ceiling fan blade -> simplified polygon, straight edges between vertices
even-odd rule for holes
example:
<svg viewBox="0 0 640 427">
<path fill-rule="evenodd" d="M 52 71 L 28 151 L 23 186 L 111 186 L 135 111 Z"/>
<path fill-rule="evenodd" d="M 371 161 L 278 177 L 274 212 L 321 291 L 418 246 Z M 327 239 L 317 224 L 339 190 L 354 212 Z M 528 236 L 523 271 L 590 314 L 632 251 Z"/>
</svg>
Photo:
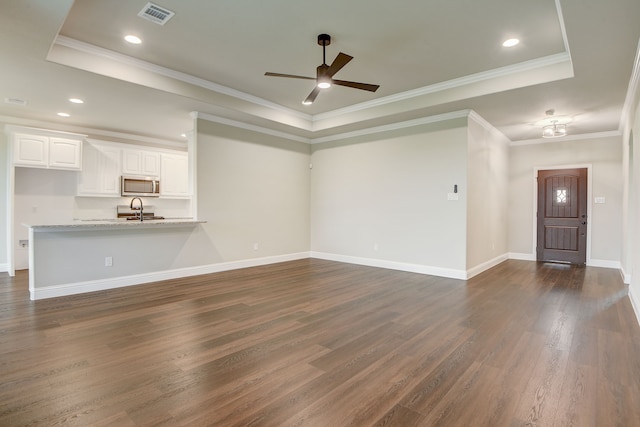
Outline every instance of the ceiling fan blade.
<svg viewBox="0 0 640 427">
<path fill-rule="evenodd" d="M 344 53 L 340 52 L 329 67 L 326 73 L 327 77 L 331 77 L 335 74 L 349 62 L 353 59 L 353 57 Z"/>
<path fill-rule="evenodd" d="M 316 78 L 303 76 L 294 75 L 277 73 L 267 72 L 266 71 L 265 76 L 272 76 L 279 77 L 292 78 L 305 79 L 312 80 L 316 80 Z"/>
<path fill-rule="evenodd" d="M 354 82 L 348 81 L 338 80 L 332 79 L 332 83 L 336 85 L 354 88 L 368 91 L 375 92 L 379 87 L 379 85 L 368 84 L 364 83 Z"/>
<path fill-rule="evenodd" d="M 317 96 L 320 92 L 321 90 L 317 85 L 303 102 L 303 104 L 310 104 L 314 102 Z"/>
</svg>

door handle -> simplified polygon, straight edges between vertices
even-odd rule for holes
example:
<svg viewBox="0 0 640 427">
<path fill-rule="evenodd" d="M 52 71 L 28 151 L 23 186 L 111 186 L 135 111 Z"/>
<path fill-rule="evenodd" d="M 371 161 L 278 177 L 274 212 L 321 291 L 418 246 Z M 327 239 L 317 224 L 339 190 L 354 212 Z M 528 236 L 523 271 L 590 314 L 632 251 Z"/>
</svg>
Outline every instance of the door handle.
<svg viewBox="0 0 640 427">
<path fill-rule="evenodd" d="M 580 224 L 585 225 L 588 223 L 585 221 L 584 221 Z"/>
</svg>

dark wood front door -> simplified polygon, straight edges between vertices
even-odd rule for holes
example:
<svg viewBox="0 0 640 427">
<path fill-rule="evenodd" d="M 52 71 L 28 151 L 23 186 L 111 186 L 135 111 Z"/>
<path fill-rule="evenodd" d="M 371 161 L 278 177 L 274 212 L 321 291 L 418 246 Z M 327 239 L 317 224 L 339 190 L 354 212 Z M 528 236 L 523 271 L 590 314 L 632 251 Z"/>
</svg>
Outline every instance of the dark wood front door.
<svg viewBox="0 0 640 427">
<path fill-rule="evenodd" d="M 545 170 L 538 170 L 537 252 L 537 260 L 567 262 L 577 264 L 585 264 L 586 260 L 587 222 L 587 168 L 579 169 Z"/>
</svg>

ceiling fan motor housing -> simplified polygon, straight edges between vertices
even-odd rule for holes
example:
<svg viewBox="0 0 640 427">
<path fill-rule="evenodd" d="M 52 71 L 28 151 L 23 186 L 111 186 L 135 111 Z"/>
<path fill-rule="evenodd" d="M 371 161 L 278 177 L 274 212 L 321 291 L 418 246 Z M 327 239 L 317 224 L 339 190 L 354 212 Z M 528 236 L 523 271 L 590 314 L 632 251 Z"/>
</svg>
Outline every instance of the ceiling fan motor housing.
<svg viewBox="0 0 640 427">
<path fill-rule="evenodd" d="M 331 36 L 327 34 L 319 34 L 317 40 L 318 45 L 323 46 L 327 46 L 331 44 Z"/>
</svg>

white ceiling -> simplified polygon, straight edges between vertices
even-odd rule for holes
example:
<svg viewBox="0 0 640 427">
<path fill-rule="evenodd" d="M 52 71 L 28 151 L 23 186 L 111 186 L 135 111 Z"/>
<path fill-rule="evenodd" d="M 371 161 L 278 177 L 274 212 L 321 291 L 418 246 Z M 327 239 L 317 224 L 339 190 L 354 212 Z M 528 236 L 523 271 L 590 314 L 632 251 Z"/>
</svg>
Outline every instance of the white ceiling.
<svg viewBox="0 0 640 427">
<path fill-rule="evenodd" d="M 541 130 L 536 124 L 549 108 L 573 119 L 567 128 L 571 135 L 618 131 L 640 36 L 640 0 L 408 0 L 394 2 L 374 0 L 272 1 L 249 2 L 241 0 L 160 0 L 153 2 L 176 13 L 163 27 L 136 16 L 147 0 L 1 0 L 0 11 L 0 98 L 23 99 L 29 104 L 21 106 L 0 102 L 0 117 L 17 123 L 48 123 L 53 127 L 72 127 L 105 132 L 118 132 L 175 141 L 192 126 L 192 111 L 211 120 L 264 129 L 306 142 L 322 141 L 335 135 L 443 114 L 472 109 L 514 141 L 539 138 Z M 313 81 L 263 76 L 266 71 L 311 76 L 322 62 L 322 49 L 315 40 L 320 32 L 332 35 L 332 44 L 327 47 L 327 64 L 341 51 L 354 57 L 334 78 L 381 85 L 376 93 L 336 86 L 321 92 L 313 106 L 300 104 L 313 88 Z M 124 42 L 123 36 L 131 33 L 143 38 L 143 44 L 135 46 Z M 518 37 L 521 44 L 508 50 L 500 44 L 509 37 Z M 71 105 L 66 100 L 73 96 L 85 99 L 84 105 Z M 55 116 L 59 110 L 72 114 L 66 119 Z"/>
</svg>

